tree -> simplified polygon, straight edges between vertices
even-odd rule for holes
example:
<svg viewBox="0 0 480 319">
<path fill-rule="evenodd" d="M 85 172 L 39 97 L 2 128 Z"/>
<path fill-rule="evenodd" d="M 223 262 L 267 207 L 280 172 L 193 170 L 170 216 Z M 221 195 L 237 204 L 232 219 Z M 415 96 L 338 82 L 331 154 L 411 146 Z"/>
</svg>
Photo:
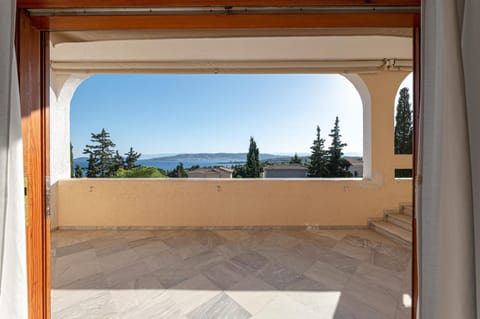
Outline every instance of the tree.
<svg viewBox="0 0 480 319">
<path fill-rule="evenodd" d="M 131 169 L 137 167 L 136 162 L 140 157 L 142 153 L 138 153 L 134 151 L 133 147 L 130 147 L 130 148 L 129 152 L 125 153 L 125 168 L 127 169 Z"/>
<path fill-rule="evenodd" d="M 73 146 L 71 142 L 70 143 L 70 167 L 71 177 L 74 177 L 75 176 L 74 167 L 73 150 Z"/>
<path fill-rule="evenodd" d="M 395 154 L 412 154 L 412 144 L 413 136 L 412 138 L 413 126 L 411 106 L 409 99 L 409 89 L 405 87 L 400 90 L 400 95 L 397 103 L 395 121 L 396 119 L 395 130 Z"/>
<path fill-rule="evenodd" d="M 232 176 L 234 178 L 245 178 L 246 176 L 246 166 L 244 165 L 233 165 L 232 167 L 233 171 Z"/>
<path fill-rule="evenodd" d="M 168 173 L 168 177 L 179 178 L 187 178 L 188 176 L 184 168 L 183 163 L 179 163 L 174 170 L 173 170 Z"/>
<path fill-rule="evenodd" d="M 321 131 L 319 126 L 316 127 L 317 132 L 316 137 L 311 147 L 312 153 L 310 157 L 310 162 L 308 168 L 308 177 L 328 177 L 327 162 L 327 153 L 324 147 L 325 139 L 321 138 Z"/>
<path fill-rule="evenodd" d="M 79 178 L 83 177 L 83 172 L 81 167 L 80 164 L 77 163 L 75 166 L 75 172 L 74 176 L 75 178 Z"/>
<path fill-rule="evenodd" d="M 98 173 L 97 166 L 96 168 L 95 162 L 95 158 L 93 154 L 91 152 L 89 155 L 88 161 L 87 159 L 88 164 L 86 176 L 90 178 L 97 177 Z"/>
<path fill-rule="evenodd" d="M 337 115 L 335 122 L 334 127 L 329 135 L 332 139 L 332 143 L 327 152 L 328 158 L 327 168 L 329 177 L 348 177 L 353 176 L 349 170 L 350 165 L 351 166 L 350 162 L 343 157 L 343 149 L 347 144 L 341 142 L 341 137 L 340 133 L 339 120 Z"/>
<path fill-rule="evenodd" d="M 296 152 L 293 157 L 290 159 L 289 163 L 292 164 L 302 164 L 302 159 L 299 157 L 298 156 Z"/>
<path fill-rule="evenodd" d="M 121 178 L 166 178 L 166 177 L 160 170 L 155 167 L 147 166 L 139 166 L 129 169 L 121 168 L 115 173 L 114 177 Z"/>
<path fill-rule="evenodd" d="M 124 168 L 124 162 L 123 158 L 118 151 L 115 151 L 115 154 L 113 158 L 112 157 L 112 162 L 110 167 L 109 176 L 111 176 L 115 175 L 118 170 Z"/>
<path fill-rule="evenodd" d="M 259 158 L 259 150 L 253 137 L 250 137 L 250 143 L 246 161 L 246 176 L 244 177 L 251 178 L 259 178 L 262 171 L 262 169 Z"/>
<path fill-rule="evenodd" d="M 115 144 L 111 141 L 109 133 L 103 128 L 101 132 L 97 134 L 91 133 L 91 141 L 93 144 L 86 146 L 82 154 L 89 154 L 88 164 L 87 175 L 89 177 L 108 177 L 113 175 L 112 166 L 114 151 Z"/>
</svg>

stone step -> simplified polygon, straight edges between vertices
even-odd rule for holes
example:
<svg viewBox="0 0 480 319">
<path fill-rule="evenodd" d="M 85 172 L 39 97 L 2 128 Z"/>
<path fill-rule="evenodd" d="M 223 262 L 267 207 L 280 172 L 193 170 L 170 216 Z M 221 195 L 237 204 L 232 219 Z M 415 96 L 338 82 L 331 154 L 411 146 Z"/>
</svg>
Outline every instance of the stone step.
<svg viewBox="0 0 480 319">
<path fill-rule="evenodd" d="M 411 232 L 412 230 L 412 216 L 400 213 L 390 213 L 392 214 L 387 214 L 386 219 L 389 222 L 402 228 Z"/>
<path fill-rule="evenodd" d="M 387 237 L 393 241 L 401 245 L 406 248 L 411 248 L 412 242 L 412 232 L 404 229 L 396 225 L 386 221 L 375 221 L 370 223 L 370 228 L 375 231 Z"/>
<path fill-rule="evenodd" d="M 413 206 L 411 205 L 402 205 L 400 211 L 400 212 L 405 214 L 409 216 L 412 216 L 413 214 Z"/>
</svg>

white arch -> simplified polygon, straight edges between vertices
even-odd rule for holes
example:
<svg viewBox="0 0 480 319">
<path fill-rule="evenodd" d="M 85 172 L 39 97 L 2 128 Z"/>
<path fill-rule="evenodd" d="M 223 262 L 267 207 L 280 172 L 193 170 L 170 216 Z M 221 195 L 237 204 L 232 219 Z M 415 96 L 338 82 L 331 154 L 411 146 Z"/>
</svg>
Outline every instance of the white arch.
<svg viewBox="0 0 480 319">
<path fill-rule="evenodd" d="M 60 179 L 66 179 L 70 178 L 71 167 L 70 166 L 70 106 L 72 98 L 76 90 L 83 81 L 87 79 L 90 75 L 77 74 L 73 75 L 57 75 L 52 71 L 50 89 L 50 173 L 51 185 Z"/>
<path fill-rule="evenodd" d="M 371 120 L 372 116 L 371 96 L 368 88 L 366 84 L 361 77 L 357 74 L 342 74 L 345 78 L 351 82 L 357 90 L 361 98 L 363 107 L 363 179 L 372 179 L 372 126 Z"/>
</svg>

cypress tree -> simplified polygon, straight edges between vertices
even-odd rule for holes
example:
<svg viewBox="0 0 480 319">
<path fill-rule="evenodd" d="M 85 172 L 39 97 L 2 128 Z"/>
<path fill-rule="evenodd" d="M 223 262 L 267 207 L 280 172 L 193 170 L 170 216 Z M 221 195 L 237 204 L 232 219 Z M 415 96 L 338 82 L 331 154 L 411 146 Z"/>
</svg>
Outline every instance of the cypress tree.
<svg viewBox="0 0 480 319">
<path fill-rule="evenodd" d="M 250 141 L 249 150 L 247 154 L 246 165 L 246 172 L 245 177 L 250 178 L 259 178 L 262 170 L 260 163 L 259 156 L 259 150 L 253 137 L 250 137 Z"/>
<path fill-rule="evenodd" d="M 332 139 L 332 143 L 327 152 L 328 156 L 328 164 L 327 162 L 328 176 L 331 177 L 348 177 L 352 176 L 351 172 L 348 170 L 351 165 L 343 156 L 343 149 L 347 144 L 341 142 L 341 137 L 340 133 L 339 120 L 337 115 L 335 122 L 334 127 L 329 135 Z"/>
<path fill-rule="evenodd" d="M 125 169 L 131 169 L 137 167 L 136 162 L 140 157 L 142 153 L 138 153 L 134 151 L 133 147 L 130 147 L 130 148 L 129 152 L 125 153 Z"/>
<path fill-rule="evenodd" d="M 328 177 L 327 162 L 327 153 L 324 148 L 325 140 L 321 136 L 321 131 L 319 126 L 316 127 L 317 132 L 316 137 L 311 147 L 312 153 L 310 157 L 310 162 L 308 168 L 308 177 Z"/>
<path fill-rule="evenodd" d="M 80 164 L 77 163 L 75 167 L 75 173 L 74 177 L 76 178 L 80 178 L 83 177 L 83 172 L 81 167 Z"/>
<path fill-rule="evenodd" d="M 290 159 L 289 163 L 292 164 L 302 164 L 302 161 L 300 157 L 299 158 L 296 152 L 293 157 Z"/>
<path fill-rule="evenodd" d="M 87 174 L 88 177 L 108 177 L 113 175 L 112 169 L 114 150 L 115 145 L 110 138 L 110 134 L 104 129 L 98 134 L 91 133 L 91 141 L 93 144 L 86 146 L 82 154 L 88 154 L 89 156 Z"/>
<path fill-rule="evenodd" d="M 412 116 L 411 105 L 409 101 L 409 89 L 405 87 L 400 90 L 400 95 L 397 103 L 395 121 L 396 119 L 395 130 L 395 154 L 412 154 L 412 139 L 413 125 Z"/>
<path fill-rule="evenodd" d="M 74 177 L 75 175 L 74 168 L 73 151 L 73 146 L 71 142 L 70 143 L 70 167 L 71 177 Z"/>
</svg>

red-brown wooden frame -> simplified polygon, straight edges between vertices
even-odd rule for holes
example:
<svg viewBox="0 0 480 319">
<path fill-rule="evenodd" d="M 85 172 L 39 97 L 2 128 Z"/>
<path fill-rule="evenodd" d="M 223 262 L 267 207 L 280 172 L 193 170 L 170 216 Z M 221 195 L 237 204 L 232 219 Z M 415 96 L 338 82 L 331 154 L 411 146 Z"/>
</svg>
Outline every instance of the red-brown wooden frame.
<svg viewBox="0 0 480 319">
<path fill-rule="evenodd" d="M 22 113 L 22 127 L 24 146 L 24 165 L 28 189 L 27 261 L 29 297 L 29 318 L 50 318 L 50 243 L 49 220 L 46 216 L 46 178 L 49 174 L 49 129 L 48 120 L 49 100 L 49 84 L 48 31 L 72 30 L 179 29 L 247 29 L 354 27 L 414 27 L 414 112 L 415 126 L 414 131 L 418 132 L 418 121 L 420 94 L 420 45 L 419 32 L 420 16 L 416 13 L 338 13 L 302 14 L 195 15 L 151 16 L 74 16 L 30 17 L 23 9 L 122 7 L 169 6 L 263 6 L 338 5 L 363 6 L 367 5 L 390 6 L 420 6 L 420 0 L 303 0 L 299 1 L 279 0 L 238 0 L 229 2 L 217 0 L 30 0 L 17 0 L 18 13 L 17 20 L 16 43 Z M 412 318 L 415 318 L 417 294 L 416 239 L 415 233 L 416 221 L 414 217 L 413 283 L 413 305 Z M 415 133 L 414 157 L 414 172 L 416 172 L 416 156 L 418 152 L 418 137 Z"/>
</svg>

